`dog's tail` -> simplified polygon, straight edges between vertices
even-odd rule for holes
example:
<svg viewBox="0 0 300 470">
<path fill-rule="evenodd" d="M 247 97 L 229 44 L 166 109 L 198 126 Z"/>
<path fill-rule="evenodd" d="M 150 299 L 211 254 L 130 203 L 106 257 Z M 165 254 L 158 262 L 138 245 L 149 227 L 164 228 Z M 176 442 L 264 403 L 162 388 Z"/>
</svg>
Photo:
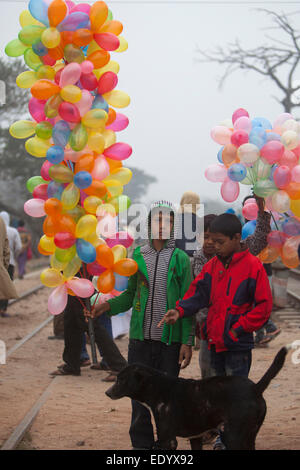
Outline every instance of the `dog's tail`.
<svg viewBox="0 0 300 470">
<path fill-rule="evenodd" d="M 281 348 L 274 358 L 273 362 L 269 368 L 260 380 L 255 386 L 256 392 L 261 395 L 268 386 L 272 379 L 276 376 L 283 366 L 289 349 L 291 349 L 292 345 L 288 345 L 286 346 Z"/>
</svg>

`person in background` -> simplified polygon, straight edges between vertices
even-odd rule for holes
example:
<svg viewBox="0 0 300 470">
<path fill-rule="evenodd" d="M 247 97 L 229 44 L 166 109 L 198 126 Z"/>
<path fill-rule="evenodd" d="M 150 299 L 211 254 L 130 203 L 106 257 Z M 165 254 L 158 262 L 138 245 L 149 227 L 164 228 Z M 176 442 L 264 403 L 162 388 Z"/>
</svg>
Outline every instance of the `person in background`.
<svg viewBox="0 0 300 470">
<path fill-rule="evenodd" d="M 6 226 L 2 218 L 0 216 L 0 303 L 4 302 L 8 302 L 8 299 L 12 299 L 18 297 L 15 287 L 8 273 L 9 263 L 10 265 L 10 255 L 9 242 L 7 236 Z M 4 317 L 8 316 L 7 312 L 0 311 L 0 316 Z"/>
<path fill-rule="evenodd" d="M 10 254 L 9 265 L 7 269 L 9 276 L 13 282 L 14 277 L 14 273 L 17 262 L 17 257 L 21 250 L 22 244 L 20 236 L 17 230 L 9 225 L 10 221 L 10 215 L 5 211 L 0 212 L 0 216 L 4 222 L 6 227 L 7 236 L 9 244 L 9 250 Z M 2 317 L 7 317 L 11 316 L 7 313 L 8 302 L 8 298 L 0 300 L 0 313 Z"/>
<path fill-rule="evenodd" d="M 176 237 L 176 247 L 182 249 L 191 259 L 198 245 L 197 238 L 197 233 L 199 233 L 200 228 L 200 219 L 196 212 L 199 210 L 200 198 L 197 194 L 191 191 L 186 191 L 182 196 L 180 203 L 180 211 L 178 215 L 179 223 L 178 221 L 179 230 Z"/>
<path fill-rule="evenodd" d="M 17 257 L 18 273 L 18 275 L 19 279 L 23 279 L 25 272 L 26 264 L 27 260 L 31 259 L 32 255 L 31 246 L 31 235 L 27 229 L 25 228 L 25 224 L 23 220 L 20 220 L 18 224 L 18 231 L 21 239 L 22 245 L 21 251 Z"/>
</svg>

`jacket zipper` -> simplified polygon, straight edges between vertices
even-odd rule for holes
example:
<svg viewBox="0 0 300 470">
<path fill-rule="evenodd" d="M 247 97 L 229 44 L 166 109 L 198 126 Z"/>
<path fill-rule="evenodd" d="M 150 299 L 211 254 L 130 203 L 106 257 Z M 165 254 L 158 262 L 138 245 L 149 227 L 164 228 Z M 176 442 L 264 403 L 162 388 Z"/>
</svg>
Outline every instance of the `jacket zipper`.
<svg viewBox="0 0 300 470">
<path fill-rule="evenodd" d="M 158 262 L 159 258 L 160 250 L 157 255 L 155 267 L 154 277 L 153 282 L 153 287 L 151 303 L 151 318 L 149 328 L 149 338 L 151 341 L 151 331 L 153 319 L 153 307 L 155 288 L 156 278 Z"/>
<path fill-rule="evenodd" d="M 232 278 L 231 276 L 229 279 L 229 282 L 228 283 L 226 295 L 228 296 L 229 294 L 231 284 Z"/>
</svg>

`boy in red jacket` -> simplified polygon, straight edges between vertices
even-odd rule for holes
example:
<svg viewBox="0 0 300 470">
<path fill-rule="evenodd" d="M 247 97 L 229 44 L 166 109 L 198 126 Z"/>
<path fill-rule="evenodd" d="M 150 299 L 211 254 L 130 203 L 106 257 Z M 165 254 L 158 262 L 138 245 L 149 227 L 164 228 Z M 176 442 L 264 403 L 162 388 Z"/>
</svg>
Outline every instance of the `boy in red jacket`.
<svg viewBox="0 0 300 470">
<path fill-rule="evenodd" d="M 208 314 L 201 333 L 203 338 L 207 339 L 211 353 L 211 368 L 214 375 L 231 375 L 248 376 L 251 364 L 253 341 L 253 332 L 261 328 L 269 318 L 272 308 L 272 296 L 268 279 L 262 263 L 241 243 L 241 235 L 242 227 L 238 218 L 234 215 L 225 213 L 215 218 L 210 227 L 217 255 L 209 261 L 191 284 L 183 299 L 176 302 L 176 309 L 169 310 L 159 324 L 160 327 L 164 323 L 173 324 L 180 318 L 194 315 L 200 309 L 208 307 Z"/>
</svg>

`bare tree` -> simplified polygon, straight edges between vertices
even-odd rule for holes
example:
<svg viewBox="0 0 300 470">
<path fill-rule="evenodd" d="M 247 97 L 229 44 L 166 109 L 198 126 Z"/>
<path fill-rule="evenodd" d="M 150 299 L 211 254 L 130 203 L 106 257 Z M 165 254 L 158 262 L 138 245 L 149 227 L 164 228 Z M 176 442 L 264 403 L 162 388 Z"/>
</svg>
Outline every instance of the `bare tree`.
<svg viewBox="0 0 300 470">
<path fill-rule="evenodd" d="M 230 43 L 224 48 L 219 46 L 210 52 L 198 50 L 202 57 L 201 62 L 212 62 L 220 65 L 225 66 L 225 71 L 219 81 L 220 89 L 228 76 L 238 70 L 251 71 L 264 77 L 272 81 L 280 91 L 282 96 L 281 98 L 273 97 L 282 105 L 285 112 L 292 112 L 294 108 L 298 109 L 300 106 L 300 80 L 296 78 L 299 71 L 300 57 L 300 31 L 294 27 L 291 20 L 287 14 L 278 14 L 272 11 L 259 9 L 271 18 L 273 26 L 267 29 L 275 31 L 276 37 L 265 35 L 265 43 L 252 49 L 245 49 L 241 44 L 239 39 L 236 39 L 234 43 Z M 299 11 L 290 15 L 295 19 L 299 19 Z"/>
</svg>

